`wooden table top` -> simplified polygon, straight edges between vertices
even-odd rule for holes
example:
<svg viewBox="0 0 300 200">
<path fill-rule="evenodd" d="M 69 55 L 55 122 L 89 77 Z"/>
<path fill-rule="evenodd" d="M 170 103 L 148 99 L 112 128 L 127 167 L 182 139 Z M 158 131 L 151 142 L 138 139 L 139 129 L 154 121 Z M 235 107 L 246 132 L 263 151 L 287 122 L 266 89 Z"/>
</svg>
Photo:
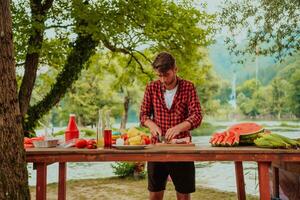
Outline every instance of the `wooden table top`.
<svg viewBox="0 0 300 200">
<path fill-rule="evenodd" d="M 88 149 L 66 148 L 32 148 L 26 149 L 26 158 L 27 162 L 83 162 L 112 161 L 277 161 L 296 162 L 300 162 L 300 149 L 271 149 L 252 147 L 225 147 L 195 146 L 177 147 L 157 146 L 153 145 L 141 150 L 130 150 L 108 149 Z"/>
</svg>

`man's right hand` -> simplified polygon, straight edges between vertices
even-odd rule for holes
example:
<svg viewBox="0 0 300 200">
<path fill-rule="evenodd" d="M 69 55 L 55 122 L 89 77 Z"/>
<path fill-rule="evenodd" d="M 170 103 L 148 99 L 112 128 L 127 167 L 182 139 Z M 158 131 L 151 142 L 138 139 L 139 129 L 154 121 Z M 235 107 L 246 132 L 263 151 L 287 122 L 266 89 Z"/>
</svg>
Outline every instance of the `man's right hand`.
<svg viewBox="0 0 300 200">
<path fill-rule="evenodd" d="M 158 135 L 162 135 L 162 131 L 160 127 L 155 124 L 152 120 L 148 120 L 144 123 L 150 130 L 150 132 L 153 137 L 157 137 Z"/>
</svg>

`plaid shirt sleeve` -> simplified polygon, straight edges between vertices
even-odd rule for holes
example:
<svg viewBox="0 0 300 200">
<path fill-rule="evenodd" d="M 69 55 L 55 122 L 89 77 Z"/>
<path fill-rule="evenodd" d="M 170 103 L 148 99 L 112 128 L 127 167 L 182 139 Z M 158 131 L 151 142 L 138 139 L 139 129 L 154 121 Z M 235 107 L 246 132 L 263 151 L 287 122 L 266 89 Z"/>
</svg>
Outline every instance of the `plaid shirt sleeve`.
<svg viewBox="0 0 300 200">
<path fill-rule="evenodd" d="M 152 100 L 151 95 L 150 85 L 147 85 L 144 95 L 143 101 L 142 102 L 140 112 L 140 121 L 142 126 L 146 126 L 144 124 L 146 120 L 151 119 L 151 117 L 153 113 L 153 104 Z"/>
<path fill-rule="evenodd" d="M 201 108 L 199 99 L 197 95 L 196 90 L 193 84 L 191 91 L 190 89 L 190 93 L 189 96 L 188 111 L 188 115 L 189 117 L 185 120 L 189 122 L 190 122 L 191 126 L 191 130 L 196 128 L 201 124 L 202 118 Z"/>
</svg>

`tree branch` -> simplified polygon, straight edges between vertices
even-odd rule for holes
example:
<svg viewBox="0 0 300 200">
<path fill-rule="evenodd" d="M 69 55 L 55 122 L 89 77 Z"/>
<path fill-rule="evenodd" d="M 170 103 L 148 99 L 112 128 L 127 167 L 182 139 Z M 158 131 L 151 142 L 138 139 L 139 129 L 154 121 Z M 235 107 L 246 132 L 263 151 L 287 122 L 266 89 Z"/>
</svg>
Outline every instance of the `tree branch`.
<svg viewBox="0 0 300 200">
<path fill-rule="evenodd" d="M 67 25 L 50 25 L 45 27 L 45 29 L 58 28 L 66 28 L 71 27 L 76 25 L 72 24 L 69 24 Z"/>
<path fill-rule="evenodd" d="M 45 12 L 47 12 L 52 6 L 54 0 L 45 0 L 45 2 L 40 6 L 42 6 L 42 10 Z"/>
<path fill-rule="evenodd" d="M 134 53 L 124 48 L 118 48 L 109 43 L 108 40 L 104 39 L 106 40 L 102 40 L 103 43 L 105 47 L 112 51 L 113 52 L 119 52 L 127 55 L 131 55 L 132 57 L 138 64 L 142 73 L 146 74 L 150 79 L 151 77 L 151 75 L 144 70 L 143 66 L 136 56 L 135 57 Z"/>
<path fill-rule="evenodd" d="M 21 62 L 23 63 L 16 63 L 16 67 L 24 66 L 25 64 L 25 62 Z"/>
<path fill-rule="evenodd" d="M 151 79 L 151 75 L 144 70 L 143 66 L 140 62 L 136 57 L 136 55 L 135 57 L 133 53 L 131 54 L 130 54 L 135 60 L 138 64 L 140 67 L 141 72 L 145 74 Z"/>
<path fill-rule="evenodd" d="M 141 55 L 150 63 L 152 63 L 152 62 L 146 55 L 141 52 L 136 50 L 135 52 L 139 53 Z"/>
<path fill-rule="evenodd" d="M 95 51 L 96 46 L 98 43 L 92 39 L 92 35 L 85 35 L 79 34 L 76 40 L 73 48 L 71 52 L 68 56 L 66 63 L 63 69 L 60 73 L 56 79 L 56 83 L 51 87 L 51 91 L 44 97 L 45 98 L 33 106 L 29 108 L 28 113 L 28 119 L 25 125 L 25 130 L 32 130 L 35 126 L 38 120 L 45 114 L 55 105 L 56 105 L 63 96 L 71 86 L 78 78 L 80 73 L 84 66 L 84 65 Z"/>
<path fill-rule="evenodd" d="M 112 51 L 113 52 L 120 52 L 127 55 L 130 54 L 130 51 L 124 48 L 118 48 L 109 43 L 110 42 L 106 39 L 103 39 L 102 41 L 105 47 Z"/>
<path fill-rule="evenodd" d="M 48 10 L 52 7 L 53 0 L 46 0 L 43 6 L 41 3 L 41 0 L 31 0 L 30 2 L 31 14 L 31 18 L 32 24 L 38 24 L 38 26 L 36 25 L 31 26 L 31 34 L 29 38 L 27 48 L 27 52 L 25 58 L 25 62 L 24 66 L 25 70 L 19 92 L 19 103 L 21 114 L 23 118 L 27 112 L 35 82 L 40 56 L 40 52 L 42 48 L 42 45 L 44 37 L 45 23 L 47 16 Z"/>
</svg>

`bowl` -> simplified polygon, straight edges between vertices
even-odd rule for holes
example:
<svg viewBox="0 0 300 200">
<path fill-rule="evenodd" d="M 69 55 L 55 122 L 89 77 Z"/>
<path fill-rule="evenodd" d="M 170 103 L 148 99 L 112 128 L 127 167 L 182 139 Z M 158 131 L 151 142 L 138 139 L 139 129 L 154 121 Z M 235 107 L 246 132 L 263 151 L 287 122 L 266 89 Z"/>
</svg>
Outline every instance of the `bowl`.
<svg viewBox="0 0 300 200">
<path fill-rule="evenodd" d="M 40 141 L 33 141 L 33 143 L 34 147 L 39 148 L 45 148 L 56 147 L 58 145 L 58 141 L 60 140 L 57 139 L 46 139 L 48 140 Z"/>
</svg>

